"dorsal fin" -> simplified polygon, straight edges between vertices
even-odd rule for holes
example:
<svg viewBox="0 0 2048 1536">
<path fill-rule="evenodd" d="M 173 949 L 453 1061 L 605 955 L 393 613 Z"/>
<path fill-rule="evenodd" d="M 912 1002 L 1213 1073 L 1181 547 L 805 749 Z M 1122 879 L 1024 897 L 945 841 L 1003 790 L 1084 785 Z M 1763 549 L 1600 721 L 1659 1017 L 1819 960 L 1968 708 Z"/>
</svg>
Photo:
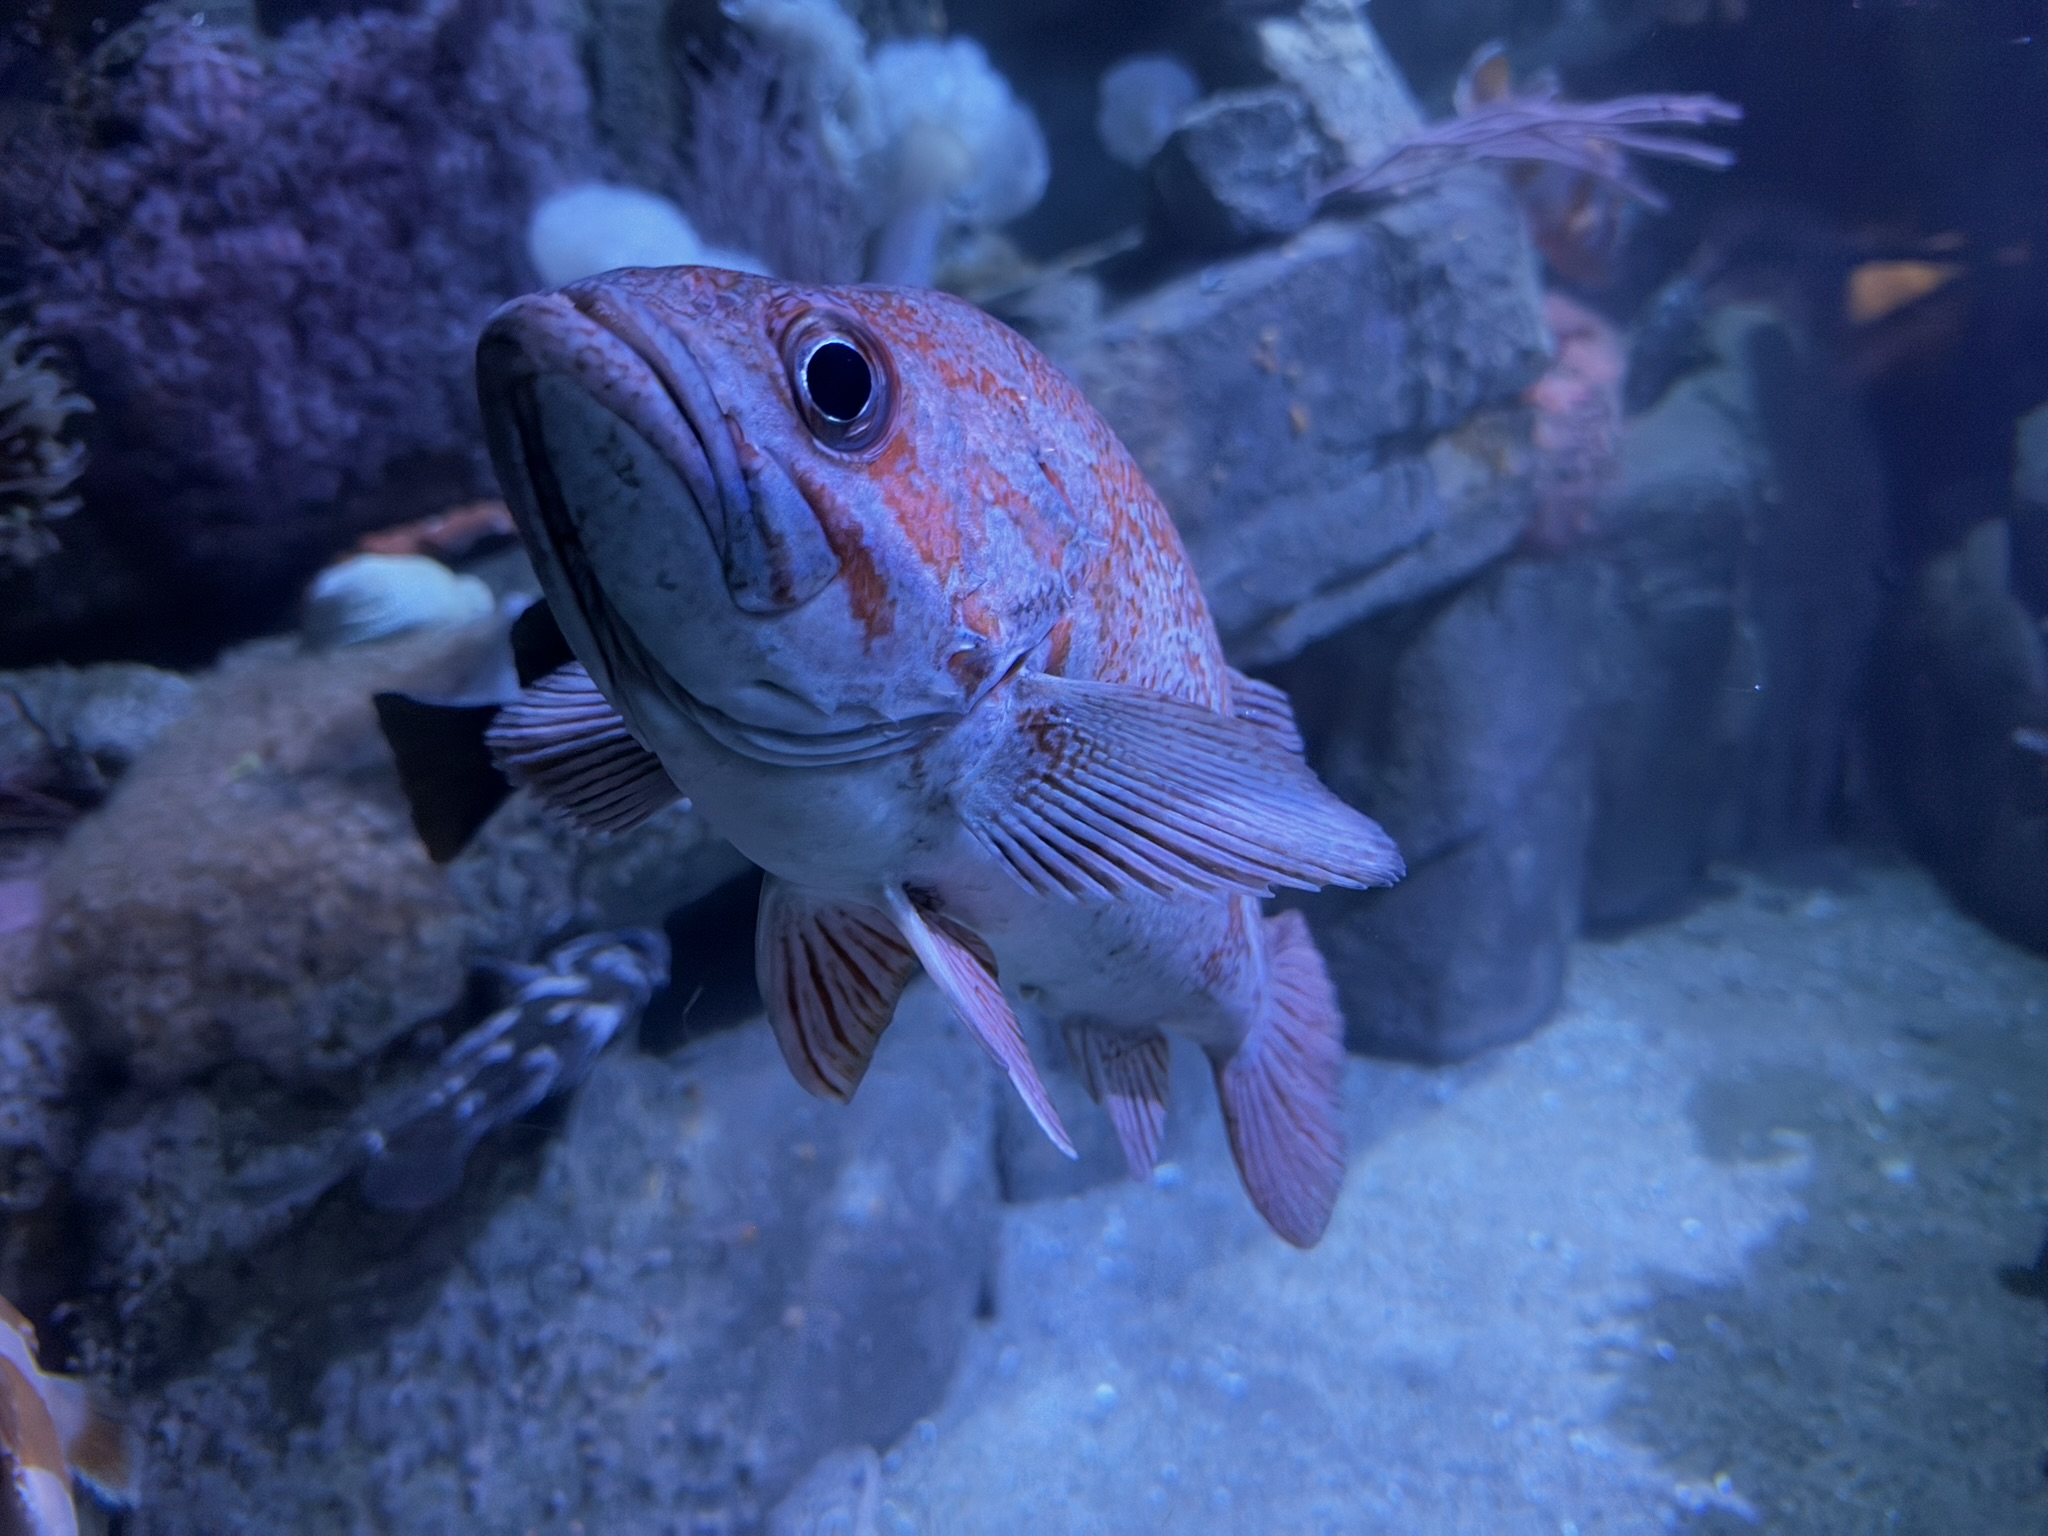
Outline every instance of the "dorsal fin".
<svg viewBox="0 0 2048 1536">
<path fill-rule="evenodd" d="M 494 763 L 513 785 L 527 789 L 586 832 L 619 832 L 637 826 L 682 796 L 657 756 L 640 744 L 580 663 L 570 662 L 526 689 L 499 710 L 484 737 Z"/>
<path fill-rule="evenodd" d="M 844 1102 L 852 1097 L 904 990 L 917 973 L 919 961 L 883 912 L 819 895 L 770 875 L 763 883 L 757 925 L 756 963 L 758 984 L 779 1046 L 797 1082 L 814 1095 Z"/>
</svg>

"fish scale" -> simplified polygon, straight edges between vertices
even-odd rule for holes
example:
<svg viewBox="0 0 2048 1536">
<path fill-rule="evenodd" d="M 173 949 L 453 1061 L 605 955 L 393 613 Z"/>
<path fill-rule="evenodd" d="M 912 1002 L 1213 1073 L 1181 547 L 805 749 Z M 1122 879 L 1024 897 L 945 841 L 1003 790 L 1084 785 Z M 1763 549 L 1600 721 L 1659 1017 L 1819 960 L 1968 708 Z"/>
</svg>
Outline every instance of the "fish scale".
<svg viewBox="0 0 2048 1536">
<path fill-rule="evenodd" d="M 798 1082 L 826 1098 L 851 1097 L 905 986 L 928 974 L 1063 1152 L 1073 1146 L 1032 1061 L 1017 1012 L 1033 1008 L 1067 1038 L 1139 1177 L 1159 1155 L 1168 1032 L 1183 1034 L 1210 1057 L 1238 1165 L 1253 1201 L 1283 1239 L 1307 1247 L 1322 1234 L 1341 1181 L 1341 1019 L 1321 960 L 1298 914 L 1262 919 L 1257 903 L 1275 888 L 1388 884 L 1402 873 L 1398 851 L 1377 825 L 1329 792 L 1308 768 L 1283 694 L 1231 670 L 1173 522 L 1120 442 L 1064 375 L 1019 336 L 965 303 L 925 290 L 814 288 L 709 268 L 625 270 L 512 302 L 493 317 L 479 345 L 479 389 L 495 462 L 563 635 L 580 663 L 529 689 L 492 738 L 507 774 L 589 824 L 663 803 L 661 776 L 767 873 L 756 958 L 768 1017 Z"/>
</svg>

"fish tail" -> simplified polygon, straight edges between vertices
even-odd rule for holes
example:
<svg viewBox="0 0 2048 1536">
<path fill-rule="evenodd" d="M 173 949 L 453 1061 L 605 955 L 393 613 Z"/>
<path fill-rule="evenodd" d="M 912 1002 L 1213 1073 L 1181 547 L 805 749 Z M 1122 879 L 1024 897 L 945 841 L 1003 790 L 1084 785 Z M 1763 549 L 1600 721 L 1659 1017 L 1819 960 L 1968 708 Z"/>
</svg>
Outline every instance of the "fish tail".
<svg viewBox="0 0 2048 1536">
<path fill-rule="evenodd" d="M 1280 1237 L 1297 1248 L 1310 1248 L 1321 1238 L 1333 1211 L 1346 1165 L 1340 1114 L 1344 1027 L 1333 986 L 1300 912 L 1286 911 L 1265 920 L 1270 981 L 1264 1012 L 1234 1055 L 1215 1064 L 1216 1081 L 1233 1154 L 1252 1203 Z"/>
</svg>

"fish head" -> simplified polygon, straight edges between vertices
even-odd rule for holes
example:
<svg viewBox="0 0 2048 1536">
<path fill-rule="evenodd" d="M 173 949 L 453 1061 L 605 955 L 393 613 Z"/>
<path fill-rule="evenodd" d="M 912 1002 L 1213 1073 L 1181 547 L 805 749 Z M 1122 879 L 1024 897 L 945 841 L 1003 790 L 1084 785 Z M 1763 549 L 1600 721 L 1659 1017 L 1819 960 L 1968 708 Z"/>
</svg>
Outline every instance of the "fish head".
<svg viewBox="0 0 2048 1536">
<path fill-rule="evenodd" d="M 1061 431 L 1032 382 L 1046 365 L 1013 333 L 966 304 L 926 290 L 805 287 L 718 268 L 626 269 L 513 301 L 492 317 L 479 344 L 479 392 L 496 469 L 567 639 L 628 721 L 675 706 L 750 756 L 836 761 L 907 742 L 962 716 L 1053 630 L 1071 600 L 1064 568 L 1082 527 L 1047 467 L 1046 434 Z"/>
</svg>

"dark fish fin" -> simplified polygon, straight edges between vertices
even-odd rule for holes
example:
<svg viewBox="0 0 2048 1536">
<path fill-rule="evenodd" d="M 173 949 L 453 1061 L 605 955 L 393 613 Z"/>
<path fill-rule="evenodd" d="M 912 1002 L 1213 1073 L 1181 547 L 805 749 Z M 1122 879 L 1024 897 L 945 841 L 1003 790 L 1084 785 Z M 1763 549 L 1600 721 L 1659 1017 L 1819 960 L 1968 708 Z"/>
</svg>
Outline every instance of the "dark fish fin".
<svg viewBox="0 0 2048 1536">
<path fill-rule="evenodd" d="M 899 885 L 884 886 L 883 897 L 895 926 L 965 1025 L 1005 1072 L 1025 1104 L 1053 1144 L 1070 1159 L 1078 1156 L 1033 1062 L 1017 1020 L 988 961 L 943 924 L 925 919 Z"/>
<path fill-rule="evenodd" d="M 1143 1037 L 1124 1036 L 1079 1025 L 1069 1025 L 1065 1035 L 1091 1097 L 1104 1106 L 1112 1122 L 1133 1179 L 1148 1180 L 1158 1161 L 1165 1125 L 1170 1048 L 1165 1037 L 1157 1032 Z"/>
<path fill-rule="evenodd" d="M 522 688 L 530 686 L 576 659 L 545 598 L 534 601 L 513 620 L 509 637 L 518 678 Z"/>
<path fill-rule="evenodd" d="M 1009 737 L 971 776 L 960 807 L 967 826 L 1027 887 L 1046 895 L 1109 900 L 1142 893 L 1168 897 L 1269 894 L 1273 886 L 1388 885 L 1404 873 L 1400 855 L 1381 827 L 1337 798 L 1268 726 L 1143 689 L 1026 673 L 1008 688 Z"/>
<path fill-rule="evenodd" d="M 1295 1247 L 1310 1248 L 1321 1238 L 1333 1211 L 1346 1165 L 1340 1115 L 1343 1062 L 1343 1024 L 1333 987 L 1301 913 L 1287 910 L 1266 920 L 1270 986 L 1266 1012 L 1233 1056 L 1215 1063 L 1215 1075 L 1232 1152 L 1253 1204 L 1278 1235 Z"/>
<path fill-rule="evenodd" d="M 571 662 L 526 689 L 499 710 L 485 737 L 491 760 L 511 783 L 527 790 L 586 832 L 619 832 L 639 825 L 682 796 L 658 758 L 641 745 L 598 689 L 581 663 Z"/>
<path fill-rule="evenodd" d="M 500 708 L 497 704 L 441 704 L 394 692 L 381 692 L 373 698 L 381 729 L 392 750 L 416 831 L 433 860 L 444 864 L 458 855 L 482 825 L 510 794 L 512 786 L 494 763 L 484 738 Z"/>
<path fill-rule="evenodd" d="M 852 1097 L 905 988 L 918 972 L 919 960 L 882 911 L 814 894 L 771 875 L 763 883 L 757 923 L 756 966 L 758 985 L 778 1044 L 798 1084 L 815 1095 L 844 1102 Z"/>
<path fill-rule="evenodd" d="M 1251 677 L 1233 668 L 1228 671 L 1233 715 L 1266 731 L 1283 750 L 1296 754 L 1304 753 L 1305 744 L 1300 734 L 1289 696 L 1277 685 Z"/>
</svg>

